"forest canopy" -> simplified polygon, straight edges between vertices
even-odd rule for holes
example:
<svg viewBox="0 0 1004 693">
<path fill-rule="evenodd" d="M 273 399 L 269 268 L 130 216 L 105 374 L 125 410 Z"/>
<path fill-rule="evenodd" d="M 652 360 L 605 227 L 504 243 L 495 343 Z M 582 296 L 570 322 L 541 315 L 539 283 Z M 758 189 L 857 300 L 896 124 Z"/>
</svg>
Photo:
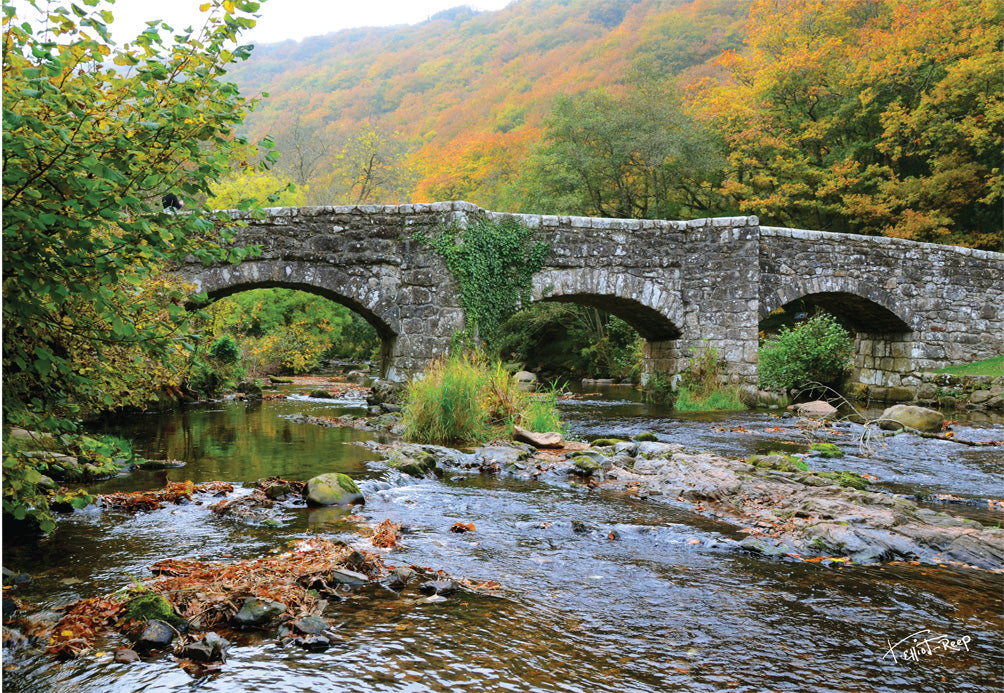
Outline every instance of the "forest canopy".
<svg viewBox="0 0 1004 693">
<path fill-rule="evenodd" d="M 446 13 L 414 27 L 356 29 L 302 41 L 264 46 L 233 74 L 244 89 L 269 91 L 271 97 L 247 121 L 251 134 L 273 133 L 282 152 L 279 167 L 299 185 L 309 185 L 308 204 L 379 203 L 464 199 L 498 211 L 682 218 L 753 213 L 769 224 L 1002 249 L 1002 181 L 1000 153 L 1004 148 L 1004 75 L 1001 30 L 1004 8 L 991 0 L 856 0 L 822 3 L 812 0 L 523 0 L 495 13 Z"/>
</svg>

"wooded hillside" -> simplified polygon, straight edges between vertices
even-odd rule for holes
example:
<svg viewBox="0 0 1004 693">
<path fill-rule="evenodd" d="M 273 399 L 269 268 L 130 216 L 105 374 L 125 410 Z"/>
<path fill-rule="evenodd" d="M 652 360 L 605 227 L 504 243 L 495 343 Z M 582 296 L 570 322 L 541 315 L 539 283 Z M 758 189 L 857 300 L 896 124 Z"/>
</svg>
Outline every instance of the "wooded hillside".
<svg viewBox="0 0 1004 693">
<path fill-rule="evenodd" d="M 252 136 L 273 135 L 282 154 L 275 184 L 297 183 L 297 203 L 362 203 L 464 199 L 496 210 L 668 218 L 755 212 L 768 224 L 888 235 L 1001 249 L 1002 210 L 1001 152 L 1004 147 L 1001 6 L 988 0 L 849 0 L 838 3 L 792 0 L 519 0 L 500 12 L 482 13 L 456 7 L 415 26 L 350 30 L 297 42 L 257 46 L 251 59 L 230 73 L 245 92 L 270 94 L 247 122 Z"/>
</svg>

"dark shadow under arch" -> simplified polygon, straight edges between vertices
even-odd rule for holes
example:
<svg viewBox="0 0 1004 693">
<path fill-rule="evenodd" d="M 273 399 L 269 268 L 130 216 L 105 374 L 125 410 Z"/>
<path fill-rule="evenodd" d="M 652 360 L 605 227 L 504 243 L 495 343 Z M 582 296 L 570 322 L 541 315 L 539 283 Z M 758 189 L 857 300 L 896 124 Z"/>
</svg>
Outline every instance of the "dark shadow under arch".
<svg viewBox="0 0 1004 693">
<path fill-rule="evenodd" d="M 822 292 L 807 294 L 790 301 L 781 306 L 787 319 L 774 320 L 779 323 L 787 323 L 802 313 L 809 317 L 818 310 L 822 310 L 832 315 L 845 327 L 856 332 L 879 334 L 898 334 L 910 332 L 912 328 L 900 317 L 884 306 L 868 298 L 855 294 L 844 292 Z M 777 317 L 772 314 L 760 320 L 761 326 L 772 323 L 772 318 Z"/>
<path fill-rule="evenodd" d="M 564 294 L 557 296 L 551 296 L 539 299 L 539 302 L 553 302 L 570 303 L 597 308 L 621 319 L 637 331 L 639 335 L 648 341 L 665 341 L 679 339 L 682 333 L 677 325 L 659 312 L 635 300 L 607 295 L 585 294 Z"/>
</svg>

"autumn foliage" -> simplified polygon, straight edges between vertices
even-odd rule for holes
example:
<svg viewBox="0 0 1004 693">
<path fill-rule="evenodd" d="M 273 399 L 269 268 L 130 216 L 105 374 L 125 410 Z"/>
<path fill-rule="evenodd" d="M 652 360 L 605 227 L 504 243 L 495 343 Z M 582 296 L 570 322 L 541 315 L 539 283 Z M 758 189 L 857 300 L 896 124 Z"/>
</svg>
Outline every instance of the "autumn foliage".
<svg viewBox="0 0 1004 693">
<path fill-rule="evenodd" d="M 317 182 L 342 175 L 342 186 L 312 185 L 313 203 L 357 202 L 363 178 L 346 174 L 353 138 L 366 137 L 379 162 L 393 162 L 400 175 L 364 201 L 387 203 L 461 198 L 501 211 L 640 216 L 705 216 L 753 213 L 769 224 L 1000 248 L 1004 122 L 1000 3 L 989 0 L 846 0 L 671 1 L 540 0 L 516 3 L 496 13 L 476 13 L 459 8 L 412 27 L 357 30 L 265 47 L 235 73 L 241 84 L 273 95 L 249 121 L 254 133 L 272 132 L 286 156 L 279 164 L 302 173 L 313 167 Z M 644 127 L 660 118 L 656 139 Z M 649 116 L 632 121 L 631 109 Z M 595 147 L 596 157 L 576 163 Z"/>
</svg>

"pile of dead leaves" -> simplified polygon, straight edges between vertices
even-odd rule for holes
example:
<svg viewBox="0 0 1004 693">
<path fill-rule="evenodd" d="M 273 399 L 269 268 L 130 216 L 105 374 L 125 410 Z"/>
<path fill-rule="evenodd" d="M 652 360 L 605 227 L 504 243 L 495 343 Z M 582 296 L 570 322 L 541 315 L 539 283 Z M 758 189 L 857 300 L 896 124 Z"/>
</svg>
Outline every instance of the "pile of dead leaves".
<svg viewBox="0 0 1004 693">
<path fill-rule="evenodd" d="M 318 586 L 325 587 L 333 569 L 348 568 L 375 578 L 387 571 L 378 555 L 353 549 L 346 545 L 319 538 L 292 541 L 289 551 L 275 556 L 227 563 L 178 560 L 159 561 L 150 567 L 156 577 L 144 581 L 137 587 L 165 598 L 196 632 L 226 627 L 248 598 L 255 597 L 283 602 L 290 616 L 320 615 L 326 605 L 317 592 Z M 55 626 L 49 638 L 48 652 L 63 658 L 78 656 L 91 648 L 101 631 L 126 630 L 130 624 L 121 619 L 130 592 L 82 600 L 66 607 L 66 613 Z"/>
<path fill-rule="evenodd" d="M 286 605 L 288 613 L 296 615 L 317 615 L 325 607 L 321 600 L 311 589 L 326 580 L 332 569 L 349 566 L 354 570 L 373 576 L 380 574 L 383 566 L 378 556 L 359 553 L 345 545 L 318 538 L 293 541 L 290 551 L 271 557 L 227 563 L 173 560 L 160 561 L 150 567 L 158 577 L 145 583 L 146 587 L 165 597 L 195 629 L 210 629 L 227 624 L 249 597 L 256 597 L 278 601 Z"/>
<path fill-rule="evenodd" d="M 47 652 L 61 658 L 70 658 L 78 656 L 90 649 L 99 630 L 107 629 L 115 624 L 124 608 L 124 604 L 113 599 L 94 597 L 77 602 L 68 607 L 65 616 L 58 622 L 48 640 Z"/>
<path fill-rule="evenodd" d="M 150 510 L 161 508 L 165 503 L 178 504 L 183 501 L 192 502 L 194 493 L 208 493 L 216 495 L 223 495 L 233 492 L 234 488 L 232 484 L 221 482 L 213 482 L 202 484 L 195 484 L 191 481 L 183 482 L 168 482 L 164 489 L 149 492 L 115 493 L 101 495 L 97 497 L 104 506 L 131 511 Z"/>
<path fill-rule="evenodd" d="M 395 548 L 398 544 L 398 532 L 401 528 L 400 524 L 392 522 L 390 519 L 386 519 L 375 528 L 375 532 L 371 540 L 373 545 L 380 548 Z"/>
</svg>

